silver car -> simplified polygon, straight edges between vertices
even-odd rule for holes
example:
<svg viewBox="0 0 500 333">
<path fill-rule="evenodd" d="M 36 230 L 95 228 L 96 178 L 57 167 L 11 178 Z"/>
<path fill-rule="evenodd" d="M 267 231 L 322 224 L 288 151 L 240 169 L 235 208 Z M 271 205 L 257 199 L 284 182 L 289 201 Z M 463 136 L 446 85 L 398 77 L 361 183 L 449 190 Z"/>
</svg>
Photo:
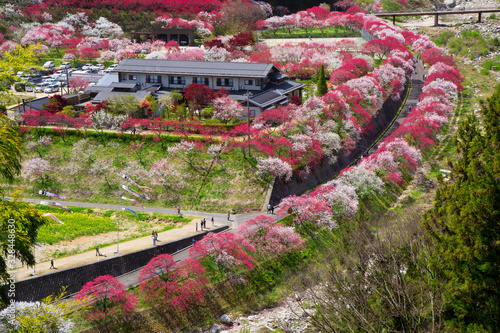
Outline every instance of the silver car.
<svg viewBox="0 0 500 333">
<path fill-rule="evenodd" d="M 48 86 L 44 89 L 44 93 L 51 93 L 58 92 L 60 88 L 60 84 L 56 83 L 55 83 Z"/>
</svg>

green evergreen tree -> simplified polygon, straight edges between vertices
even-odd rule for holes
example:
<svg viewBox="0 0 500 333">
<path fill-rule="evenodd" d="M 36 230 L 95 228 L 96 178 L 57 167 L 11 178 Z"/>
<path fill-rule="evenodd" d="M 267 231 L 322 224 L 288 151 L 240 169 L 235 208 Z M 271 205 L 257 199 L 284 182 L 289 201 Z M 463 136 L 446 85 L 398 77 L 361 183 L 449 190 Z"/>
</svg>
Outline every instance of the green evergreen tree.
<svg viewBox="0 0 500 333">
<path fill-rule="evenodd" d="M 328 90 L 326 82 L 324 67 L 324 65 L 321 65 L 321 67 L 318 80 L 317 83 L 317 87 L 316 94 L 319 98 L 320 97 L 324 96 L 327 92 Z"/>
<path fill-rule="evenodd" d="M 424 223 L 427 228 L 439 242 L 434 256 L 434 265 L 446 281 L 444 297 L 444 319 L 462 331 L 477 331 L 500 332 L 500 189 L 499 185 L 500 175 L 500 85 L 487 103 L 482 103 L 483 120 L 481 124 L 475 116 L 470 116 L 460 124 L 457 139 L 457 150 L 462 157 L 453 165 L 450 182 L 442 185 L 437 192 L 434 208 L 425 215 Z"/>
</svg>

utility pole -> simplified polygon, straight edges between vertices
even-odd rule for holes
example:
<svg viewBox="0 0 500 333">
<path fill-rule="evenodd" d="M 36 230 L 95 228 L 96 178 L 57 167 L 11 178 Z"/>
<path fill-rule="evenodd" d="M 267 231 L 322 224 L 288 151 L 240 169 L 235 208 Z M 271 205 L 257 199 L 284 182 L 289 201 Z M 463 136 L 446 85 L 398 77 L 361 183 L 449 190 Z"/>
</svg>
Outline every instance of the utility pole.
<svg viewBox="0 0 500 333">
<path fill-rule="evenodd" d="M 243 94 L 247 97 L 247 115 L 248 133 L 248 137 L 247 141 L 248 147 L 248 155 L 250 158 L 250 116 L 249 101 L 250 97 L 254 95 L 253 94 L 247 90 L 247 93 Z"/>
</svg>

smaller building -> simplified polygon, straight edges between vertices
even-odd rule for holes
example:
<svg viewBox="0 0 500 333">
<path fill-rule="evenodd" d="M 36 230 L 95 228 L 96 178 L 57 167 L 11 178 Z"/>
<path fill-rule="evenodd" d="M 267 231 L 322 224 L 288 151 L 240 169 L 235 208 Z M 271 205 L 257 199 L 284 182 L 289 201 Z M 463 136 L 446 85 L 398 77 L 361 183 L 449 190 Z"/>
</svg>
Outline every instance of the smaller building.
<svg viewBox="0 0 500 333">
<path fill-rule="evenodd" d="M 148 39 L 153 40 L 161 40 L 165 42 L 175 41 L 181 46 L 191 46 L 195 45 L 194 36 L 194 29 L 168 28 L 153 28 L 152 32 L 134 32 L 128 33 L 137 41 L 143 41 Z"/>
</svg>

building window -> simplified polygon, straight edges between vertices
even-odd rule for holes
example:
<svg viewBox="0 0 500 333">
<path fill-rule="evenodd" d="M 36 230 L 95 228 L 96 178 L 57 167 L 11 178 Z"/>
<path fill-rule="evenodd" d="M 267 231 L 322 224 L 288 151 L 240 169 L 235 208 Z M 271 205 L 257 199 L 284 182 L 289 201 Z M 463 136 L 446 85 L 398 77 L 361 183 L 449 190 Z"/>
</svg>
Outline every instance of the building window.
<svg viewBox="0 0 500 333">
<path fill-rule="evenodd" d="M 126 81 L 127 79 L 127 74 L 123 73 L 120 73 L 120 77 L 121 81 Z"/>
<path fill-rule="evenodd" d="M 130 80 L 137 80 L 137 76 L 135 75 L 129 75 L 128 78 Z"/>
<path fill-rule="evenodd" d="M 226 87 L 233 87 L 233 79 L 226 79 L 218 78 L 217 81 L 217 86 Z"/>
<path fill-rule="evenodd" d="M 258 86 L 260 86 L 260 79 L 256 79 L 255 81 L 255 85 Z"/>
<path fill-rule="evenodd" d="M 253 85 L 253 80 L 245 80 L 244 83 L 246 85 Z"/>
<path fill-rule="evenodd" d="M 205 85 L 209 85 L 209 78 L 197 77 L 193 77 L 193 81 L 192 83 L 202 84 Z"/>
<path fill-rule="evenodd" d="M 146 83 L 161 83 L 161 76 L 153 75 L 146 75 Z"/>
<path fill-rule="evenodd" d="M 170 76 L 169 79 L 169 83 L 172 84 L 180 84 L 185 85 L 185 79 L 184 77 L 180 77 Z"/>
</svg>

